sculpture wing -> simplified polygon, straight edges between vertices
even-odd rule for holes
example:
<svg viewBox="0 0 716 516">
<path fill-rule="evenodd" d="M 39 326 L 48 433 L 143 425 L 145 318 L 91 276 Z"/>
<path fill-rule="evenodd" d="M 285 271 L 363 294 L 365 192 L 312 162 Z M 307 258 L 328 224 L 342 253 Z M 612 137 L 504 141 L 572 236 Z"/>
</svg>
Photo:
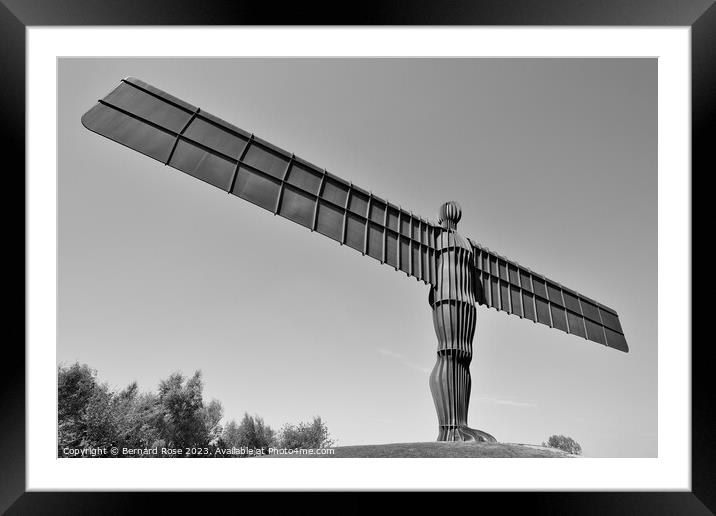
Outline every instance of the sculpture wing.
<svg viewBox="0 0 716 516">
<path fill-rule="evenodd" d="M 127 78 L 82 116 L 82 123 L 86 128 L 234 195 L 337 241 L 428 284 L 435 284 L 436 266 L 435 238 L 440 228 L 282 149 L 138 79 Z"/>
<path fill-rule="evenodd" d="M 612 309 L 584 296 L 491 251 L 470 240 L 472 245 L 477 299 L 478 303 L 570 333 L 624 352 L 628 352 L 628 346 L 617 313 Z"/>
</svg>

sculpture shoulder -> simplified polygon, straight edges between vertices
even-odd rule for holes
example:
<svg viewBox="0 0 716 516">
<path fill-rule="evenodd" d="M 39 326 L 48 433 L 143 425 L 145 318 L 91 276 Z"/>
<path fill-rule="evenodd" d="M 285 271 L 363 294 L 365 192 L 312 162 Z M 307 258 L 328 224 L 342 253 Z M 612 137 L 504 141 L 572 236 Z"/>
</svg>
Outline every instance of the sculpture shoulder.
<svg viewBox="0 0 716 516">
<path fill-rule="evenodd" d="M 467 239 L 460 234 L 453 230 L 443 230 L 436 241 L 437 250 L 440 251 L 451 248 L 461 248 L 467 250 L 468 252 L 472 252 L 472 247 Z"/>
</svg>

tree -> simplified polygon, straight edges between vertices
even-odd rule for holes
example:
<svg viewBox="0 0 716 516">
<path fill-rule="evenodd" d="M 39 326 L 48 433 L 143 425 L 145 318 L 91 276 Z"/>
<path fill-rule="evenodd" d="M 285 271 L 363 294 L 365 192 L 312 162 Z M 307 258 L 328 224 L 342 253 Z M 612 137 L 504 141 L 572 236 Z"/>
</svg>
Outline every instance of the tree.
<svg viewBox="0 0 716 516">
<path fill-rule="evenodd" d="M 96 385 L 93 395 L 87 402 L 84 415 L 84 437 L 81 443 L 81 447 L 105 447 L 115 445 L 120 441 L 120 421 L 122 420 L 115 394 L 110 391 L 106 384 Z"/>
<path fill-rule="evenodd" d="M 85 422 L 86 410 L 89 401 L 94 395 L 97 388 L 96 371 L 91 369 L 85 364 L 81 365 L 77 362 L 68 367 L 58 366 L 58 447 L 60 451 L 66 447 L 80 447 L 86 433 L 86 426 Z"/>
<path fill-rule="evenodd" d="M 167 447 L 178 448 L 197 447 L 201 448 L 208 447 L 210 443 L 220 432 L 219 422 L 222 414 L 221 404 L 215 400 L 208 407 L 204 408 L 202 393 L 203 386 L 200 371 L 196 371 L 194 375 L 185 382 L 182 373 L 174 373 L 167 379 L 160 382 L 158 399 L 160 407 L 160 414 L 156 421 L 160 435 Z"/>
<path fill-rule="evenodd" d="M 237 448 L 241 446 L 240 442 L 241 436 L 239 429 L 239 425 L 233 419 L 224 426 L 222 433 L 220 437 L 219 442 L 220 447 L 224 448 L 237 447 Z"/>
<path fill-rule="evenodd" d="M 218 400 L 212 400 L 209 405 L 204 407 L 202 411 L 202 417 L 205 429 L 207 441 L 209 445 L 216 445 L 222 433 L 222 427 L 220 423 L 223 416 L 223 408 Z"/>
<path fill-rule="evenodd" d="M 574 455 L 582 455 L 582 449 L 580 444 L 570 437 L 565 436 L 561 435 L 551 435 L 546 443 L 542 443 L 543 446 L 547 446 L 561 450 Z"/>
<path fill-rule="evenodd" d="M 246 412 L 240 424 L 232 420 L 226 425 L 222 433 L 220 442 L 222 447 L 231 448 L 246 448 L 254 450 L 261 449 L 264 454 L 266 453 L 268 448 L 276 445 L 275 432 L 270 426 L 266 425 L 261 417 L 257 416 L 251 416 Z M 246 456 L 250 454 L 248 452 L 240 455 Z"/>
<path fill-rule="evenodd" d="M 151 448 L 159 445 L 163 445 L 158 428 L 158 421 L 162 414 L 158 396 L 152 393 L 145 393 L 139 394 L 135 382 L 126 389 L 120 393 L 116 400 L 118 417 L 120 417 L 118 433 L 119 444 L 131 448 Z"/>
<path fill-rule="evenodd" d="M 199 370 L 187 382 L 179 372 L 160 382 L 158 395 L 153 393 L 139 393 L 136 381 L 117 393 L 104 384 L 98 383 L 95 371 L 87 366 L 76 363 L 68 367 L 58 366 L 58 455 L 63 456 L 63 448 L 95 448 L 112 446 L 134 448 L 170 447 L 175 448 L 195 447 L 206 448 L 216 444 L 221 433 L 222 405 L 216 400 L 212 400 L 208 405 L 204 405 L 202 394 L 203 387 Z"/>
<path fill-rule="evenodd" d="M 297 425 L 288 424 L 283 427 L 281 431 L 279 440 L 281 448 L 294 449 L 298 448 L 311 449 L 328 448 L 332 446 L 334 442 L 329 433 L 327 426 L 322 420 L 320 416 L 315 416 L 310 424 L 301 422 Z"/>
</svg>

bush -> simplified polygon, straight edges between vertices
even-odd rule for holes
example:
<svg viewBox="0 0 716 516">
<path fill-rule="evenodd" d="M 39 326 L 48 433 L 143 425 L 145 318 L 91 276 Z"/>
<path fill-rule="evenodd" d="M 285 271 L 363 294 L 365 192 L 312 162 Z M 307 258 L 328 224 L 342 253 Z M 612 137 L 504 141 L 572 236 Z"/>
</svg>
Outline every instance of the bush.
<svg viewBox="0 0 716 516">
<path fill-rule="evenodd" d="M 158 420 L 158 427 L 161 437 L 169 448 L 207 447 L 215 441 L 221 431 L 218 425 L 221 418 L 222 409 L 218 401 L 213 400 L 209 406 L 204 406 L 202 392 L 203 387 L 200 371 L 196 371 L 194 375 L 185 382 L 181 373 L 174 373 L 166 380 L 160 381 L 158 398 L 161 409 L 161 414 Z"/>
<path fill-rule="evenodd" d="M 580 445 L 574 440 L 570 437 L 565 436 L 561 435 L 551 435 L 546 443 L 542 443 L 543 446 L 547 446 L 561 450 L 571 454 L 578 455 L 582 455 L 582 449 Z"/>
<path fill-rule="evenodd" d="M 85 365 L 76 364 L 58 368 L 58 456 L 64 456 L 63 448 L 99 448 L 115 446 L 119 448 L 150 448 L 156 446 L 175 448 L 193 447 L 206 448 L 215 444 L 221 432 L 222 406 L 214 399 L 206 406 L 203 401 L 201 375 L 198 371 L 185 382 L 182 374 L 176 373 L 160 383 L 158 396 L 152 393 L 139 394 L 136 382 L 119 392 L 112 391 L 106 384 L 99 384 L 96 379 L 96 372 Z"/>
<path fill-rule="evenodd" d="M 328 448 L 334 444 L 334 440 L 330 436 L 327 426 L 322 420 L 320 416 L 315 416 L 311 423 L 300 423 L 297 425 L 288 424 L 283 427 L 280 434 L 279 443 L 280 448 L 294 449 L 299 448 L 311 449 Z"/>
<path fill-rule="evenodd" d="M 255 450 L 261 449 L 265 455 L 270 447 L 315 449 L 331 447 L 334 443 L 326 425 L 318 415 L 311 423 L 285 424 L 279 435 L 257 415 L 251 416 L 246 413 L 239 424 L 232 420 L 222 428 L 223 408 L 216 399 L 205 405 L 203 398 L 203 385 L 200 371 L 187 379 L 180 373 L 174 373 L 160 382 L 156 393 L 140 393 L 135 381 L 121 391 L 111 390 L 106 383 L 98 383 L 95 370 L 76 362 L 68 367 L 58 366 L 58 456 L 77 456 L 63 453 L 64 448 L 119 448 L 140 449 L 162 447 L 180 449 L 196 447 L 209 449 L 203 456 L 214 456 L 218 448 L 244 448 L 255 452 L 240 454 L 244 456 L 257 454 Z M 215 456 L 235 456 L 229 454 Z"/>
<path fill-rule="evenodd" d="M 222 448 L 249 448 L 255 450 L 261 449 L 265 455 L 268 451 L 268 448 L 276 445 L 275 432 L 270 426 L 266 425 L 261 417 L 257 416 L 250 416 L 246 412 L 241 422 L 238 426 L 235 421 L 231 420 L 224 429 L 219 442 Z M 246 456 L 250 453 L 245 453 L 241 456 Z"/>
</svg>

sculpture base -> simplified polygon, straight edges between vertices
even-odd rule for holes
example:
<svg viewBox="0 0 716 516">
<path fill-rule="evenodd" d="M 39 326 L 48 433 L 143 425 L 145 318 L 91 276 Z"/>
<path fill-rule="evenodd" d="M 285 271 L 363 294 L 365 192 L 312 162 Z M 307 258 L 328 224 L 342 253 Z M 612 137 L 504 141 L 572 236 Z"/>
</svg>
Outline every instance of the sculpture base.
<svg viewBox="0 0 716 516">
<path fill-rule="evenodd" d="M 465 426 L 459 426 L 455 427 L 449 426 L 441 427 L 438 436 L 437 441 L 459 441 L 495 443 L 498 441 L 493 436 L 485 432 Z"/>
</svg>

